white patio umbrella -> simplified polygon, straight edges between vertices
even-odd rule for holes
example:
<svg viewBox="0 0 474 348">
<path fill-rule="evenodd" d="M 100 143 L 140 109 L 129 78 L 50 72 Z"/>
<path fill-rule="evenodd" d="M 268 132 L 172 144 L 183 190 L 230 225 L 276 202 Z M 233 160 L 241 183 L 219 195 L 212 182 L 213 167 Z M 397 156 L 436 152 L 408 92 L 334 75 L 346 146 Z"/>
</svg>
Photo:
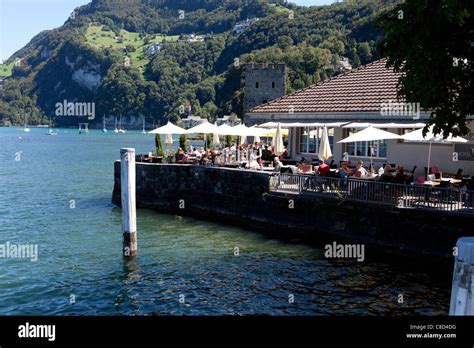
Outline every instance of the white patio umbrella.
<svg viewBox="0 0 474 348">
<path fill-rule="evenodd" d="M 374 141 L 392 139 L 400 139 L 399 135 L 389 132 L 370 126 L 366 128 L 354 134 L 353 134 L 346 138 L 339 141 L 338 143 L 348 143 L 353 142 L 370 141 Z"/>
<path fill-rule="evenodd" d="M 168 123 L 164 126 L 157 128 L 149 132 L 149 134 L 182 134 L 186 133 L 186 130 L 182 128 L 175 125 L 168 121 Z"/>
<path fill-rule="evenodd" d="M 259 143 L 261 142 L 260 135 L 256 134 L 258 135 L 254 135 L 254 143 Z"/>
<path fill-rule="evenodd" d="M 149 132 L 149 134 L 166 134 L 165 145 L 168 147 L 172 145 L 173 143 L 172 135 L 175 134 L 183 134 L 187 131 L 186 130 L 182 128 L 175 125 L 168 121 L 168 123 L 164 126 L 155 129 Z"/>
<path fill-rule="evenodd" d="M 423 128 L 414 131 L 401 136 L 403 140 L 418 142 L 430 143 L 429 144 L 428 159 L 427 174 L 429 174 L 430 167 L 431 155 L 432 143 L 466 143 L 469 141 L 461 137 L 454 137 L 450 134 L 445 140 L 441 134 L 434 134 L 432 125 L 428 130 L 426 136 L 423 136 Z"/>
<path fill-rule="evenodd" d="M 217 131 L 219 135 L 225 135 L 223 136 L 232 135 L 236 135 L 235 132 L 234 127 L 232 127 L 226 124 L 222 124 L 224 125 L 219 126 Z"/>
<path fill-rule="evenodd" d="M 165 143 L 166 146 L 169 147 L 173 144 L 172 134 L 166 134 L 166 138 Z"/>
<path fill-rule="evenodd" d="M 324 126 L 323 131 L 322 137 L 319 149 L 318 156 L 321 161 L 324 161 L 332 157 L 332 152 L 330 146 L 327 128 L 328 127 Z"/>
<path fill-rule="evenodd" d="M 239 125 L 232 127 L 234 134 L 232 135 L 237 135 L 242 137 L 246 137 L 252 134 L 250 128 L 242 124 L 239 124 Z"/>
<path fill-rule="evenodd" d="M 375 141 L 393 139 L 402 139 L 399 135 L 389 132 L 370 126 L 366 128 L 354 134 L 353 134 L 346 138 L 339 141 L 338 143 L 363 142 L 361 141 Z M 371 152 L 370 156 L 371 160 L 371 166 L 373 169 L 373 157 Z"/>
<path fill-rule="evenodd" d="M 196 126 L 191 128 L 186 131 L 186 134 L 213 134 L 217 132 L 218 131 L 218 127 L 214 124 L 211 123 L 206 120 L 206 121 Z M 205 148 L 206 146 L 206 142 L 207 140 L 205 136 L 204 140 L 205 142 Z M 213 141 L 214 143 L 214 138 Z"/>
<path fill-rule="evenodd" d="M 220 145 L 220 141 L 218 132 L 218 128 L 217 124 L 214 124 L 215 128 L 215 132 L 213 132 L 213 141 L 212 139 L 213 145 Z"/>
<path fill-rule="evenodd" d="M 218 127 L 214 124 L 211 123 L 207 121 L 204 122 L 196 126 L 191 128 L 186 131 L 186 134 L 211 134 L 218 133 Z"/>
<path fill-rule="evenodd" d="M 273 152 L 278 156 L 284 153 L 283 137 L 282 134 L 281 127 L 280 123 L 278 123 L 277 130 L 272 142 Z"/>
<path fill-rule="evenodd" d="M 233 135 L 235 135 L 239 136 L 239 145 L 243 145 L 247 143 L 247 133 L 248 131 L 246 126 L 241 124 L 239 124 L 239 125 L 231 127 Z"/>
</svg>

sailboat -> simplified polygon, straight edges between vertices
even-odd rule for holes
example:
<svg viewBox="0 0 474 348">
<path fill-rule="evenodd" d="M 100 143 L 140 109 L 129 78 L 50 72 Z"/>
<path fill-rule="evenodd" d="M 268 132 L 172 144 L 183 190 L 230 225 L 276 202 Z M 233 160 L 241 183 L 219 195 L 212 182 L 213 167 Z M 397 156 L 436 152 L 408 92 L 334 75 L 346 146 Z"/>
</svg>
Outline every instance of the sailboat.
<svg viewBox="0 0 474 348">
<path fill-rule="evenodd" d="M 115 117 L 115 126 L 114 133 L 119 133 L 119 131 L 117 127 L 117 117 Z"/>
<path fill-rule="evenodd" d="M 24 132 L 30 132 L 30 128 L 27 127 L 27 116 L 25 113 L 24 126 Z"/>
<path fill-rule="evenodd" d="M 155 128 L 155 120 L 153 120 L 153 123 L 152 130 L 156 129 Z M 150 134 L 149 131 L 148 134 Z"/>
<path fill-rule="evenodd" d="M 49 117 L 49 124 L 50 128 L 47 134 L 46 132 L 46 135 L 54 136 L 59 134 L 58 133 L 57 131 L 55 132 L 52 128 L 51 117 Z"/>
<path fill-rule="evenodd" d="M 122 128 L 122 116 L 120 116 L 119 126 L 118 133 L 123 134 L 127 132 L 123 129 Z"/>
<path fill-rule="evenodd" d="M 103 133 L 107 133 L 108 131 L 106 127 L 105 115 L 104 117 L 103 115 L 103 127 L 102 131 Z"/>
<path fill-rule="evenodd" d="M 145 117 L 143 117 L 143 128 L 141 134 L 147 134 L 146 130 L 145 129 Z"/>
</svg>

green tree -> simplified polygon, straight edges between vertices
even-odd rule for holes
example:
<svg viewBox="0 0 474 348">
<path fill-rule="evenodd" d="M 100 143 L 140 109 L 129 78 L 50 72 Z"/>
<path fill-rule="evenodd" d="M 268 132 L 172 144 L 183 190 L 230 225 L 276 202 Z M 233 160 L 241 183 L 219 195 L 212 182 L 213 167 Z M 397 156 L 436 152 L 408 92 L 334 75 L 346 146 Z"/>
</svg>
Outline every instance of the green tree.
<svg viewBox="0 0 474 348">
<path fill-rule="evenodd" d="M 207 134 L 205 135 L 206 143 L 206 149 L 210 149 L 212 146 L 212 134 Z"/>
<path fill-rule="evenodd" d="M 364 43 L 360 43 L 358 47 L 357 52 L 362 64 L 364 65 L 370 62 L 372 58 L 372 55 L 371 48 L 368 42 L 362 42 Z"/>
<path fill-rule="evenodd" d="M 155 142 L 156 152 L 157 156 L 164 157 L 165 155 L 165 153 L 163 149 L 161 136 L 160 134 L 156 134 L 155 137 Z"/>
<path fill-rule="evenodd" d="M 388 58 L 387 65 L 402 73 L 398 94 L 405 97 L 408 102 L 418 102 L 423 109 L 432 110 L 428 125 L 434 124 L 434 133 L 443 133 L 445 137 L 451 132 L 455 135 L 467 134 L 466 116 L 474 113 L 474 57 L 472 27 L 474 4 L 472 0 L 408 0 L 380 16 L 376 24 L 383 29 L 383 34 L 377 45 L 377 50 L 380 56 Z"/>
<path fill-rule="evenodd" d="M 186 150 L 187 146 L 187 136 L 186 134 L 182 134 L 179 139 L 179 147 L 183 149 L 184 150 Z"/>
<path fill-rule="evenodd" d="M 282 36 L 277 39 L 277 43 L 278 47 L 284 50 L 285 49 L 293 45 L 293 39 L 290 37 L 286 35 L 285 35 L 283 36 Z"/>
</svg>

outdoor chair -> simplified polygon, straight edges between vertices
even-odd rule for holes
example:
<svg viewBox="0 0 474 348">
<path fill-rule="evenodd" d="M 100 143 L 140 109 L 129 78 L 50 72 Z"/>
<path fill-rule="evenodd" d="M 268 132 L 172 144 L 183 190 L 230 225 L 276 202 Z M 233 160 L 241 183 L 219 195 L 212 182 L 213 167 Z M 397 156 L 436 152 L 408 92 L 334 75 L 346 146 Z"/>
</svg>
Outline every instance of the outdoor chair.
<svg viewBox="0 0 474 348">
<path fill-rule="evenodd" d="M 304 177 L 304 181 L 302 189 L 304 190 L 302 191 L 320 191 L 320 187 L 318 187 L 316 177 L 312 176 L 305 175 Z"/>
<path fill-rule="evenodd" d="M 463 169 L 459 168 L 457 172 L 454 177 L 456 179 L 463 179 L 462 176 Z"/>
<path fill-rule="evenodd" d="M 468 190 L 467 194 L 466 205 L 469 207 L 474 208 L 474 179 L 471 179 L 466 181 L 466 189 Z"/>
<path fill-rule="evenodd" d="M 417 168 L 416 164 L 411 171 L 406 171 L 405 183 L 408 184 L 414 182 L 415 178 L 414 174 Z"/>
</svg>

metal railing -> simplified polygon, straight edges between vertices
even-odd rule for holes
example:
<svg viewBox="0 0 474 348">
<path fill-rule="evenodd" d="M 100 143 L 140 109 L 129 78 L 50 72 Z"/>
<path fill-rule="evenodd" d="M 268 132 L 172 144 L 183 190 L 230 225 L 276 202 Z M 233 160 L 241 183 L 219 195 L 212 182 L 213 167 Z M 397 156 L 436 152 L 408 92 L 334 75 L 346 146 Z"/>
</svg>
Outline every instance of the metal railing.
<svg viewBox="0 0 474 348">
<path fill-rule="evenodd" d="M 413 184 L 409 185 L 380 182 L 360 179 L 346 179 L 297 174 L 288 174 L 276 173 L 271 176 L 269 191 L 301 194 L 308 193 L 341 200 L 346 200 L 368 202 L 391 205 L 400 208 L 432 209 L 463 214 L 474 214 L 474 192 L 454 187 L 450 188 L 433 187 Z"/>
</svg>

